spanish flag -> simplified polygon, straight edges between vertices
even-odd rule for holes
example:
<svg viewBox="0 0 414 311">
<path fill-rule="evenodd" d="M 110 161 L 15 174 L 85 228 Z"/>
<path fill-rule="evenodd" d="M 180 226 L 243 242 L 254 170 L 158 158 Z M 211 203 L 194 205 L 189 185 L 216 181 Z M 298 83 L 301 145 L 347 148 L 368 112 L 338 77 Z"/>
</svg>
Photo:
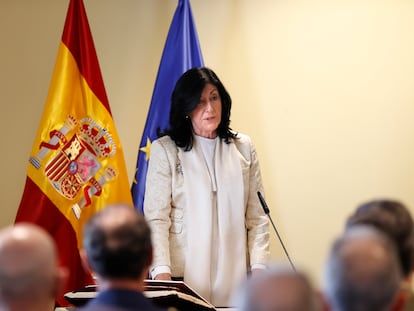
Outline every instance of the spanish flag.
<svg viewBox="0 0 414 311">
<path fill-rule="evenodd" d="M 86 221 L 99 210 L 111 203 L 122 202 L 132 204 L 132 200 L 122 148 L 113 120 L 84 6 L 82 0 L 71 0 L 69 6 L 48 95 L 40 123 L 31 152 L 28 165 L 26 182 L 20 205 L 14 222 L 33 222 L 45 228 L 54 238 L 58 247 L 60 263 L 68 268 L 70 275 L 65 292 L 79 289 L 89 284 L 93 284 L 93 280 L 89 272 L 83 269 L 78 251 L 82 246 L 82 228 Z M 57 304 L 61 306 L 69 305 L 63 296 L 57 298 Z"/>
</svg>

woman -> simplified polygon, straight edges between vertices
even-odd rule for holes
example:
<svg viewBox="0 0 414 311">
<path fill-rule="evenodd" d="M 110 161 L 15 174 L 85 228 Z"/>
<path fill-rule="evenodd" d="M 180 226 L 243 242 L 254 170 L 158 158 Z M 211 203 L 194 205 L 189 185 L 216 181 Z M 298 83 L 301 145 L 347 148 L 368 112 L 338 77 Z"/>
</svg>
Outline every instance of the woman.
<svg viewBox="0 0 414 311">
<path fill-rule="evenodd" d="M 265 268 L 269 254 L 269 241 L 268 220 L 261 207 L 257 195 L 257 191 L 263 191 L 260 169 L 254 146 L 248 136 L 233 132 L 229 127 L 230 121 L 231 99 L 223 85 L 214 72 L 207 68 L 193 68 L 184 73 L 176 83 L 171 99 L 170 128 L 165 131 L 165 135 L 153 142 L 147 176 L 144 206 L 144 214 L 151 227 L 154 247 L 154 258 L 151 276 L 156 279 L 168 280 L 172 278 L 183 278 L 185 282 L 202 296 L 216 306 L 228 306 L 232 291 L 246 278 L 247 272 Z"/>
</svg>

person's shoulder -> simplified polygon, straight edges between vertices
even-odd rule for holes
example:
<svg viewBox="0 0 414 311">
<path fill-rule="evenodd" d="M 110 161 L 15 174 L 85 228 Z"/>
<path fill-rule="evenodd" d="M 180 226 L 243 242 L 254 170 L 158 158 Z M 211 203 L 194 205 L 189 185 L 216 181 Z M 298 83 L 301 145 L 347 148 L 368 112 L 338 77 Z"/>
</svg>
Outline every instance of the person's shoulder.
<svg viewBox="0 0 414 311">
<path fill-rule="evenodd" d="M 88 304 L 84 306 L 72 309 L 70 310 L 77 311 L 129 311 L 134 309 L 124 307 L 111 305 L 99 304 Z M 168 310 L 164 308 L 152 303 L 149 299 L 148 301 L 143 300 L 141 302 L 143 310 L 150 311 L 166 311 Z"/>
<path fill-rule="evenodd" d="M 174 155 L 176 152 L 177 148 L 175 142 L 170 138 L 171 137 L 166 135 L 159 138 L 155 140 L 151 143 L 151 154 L 161 154 L 165 153 L 170 155 Z"/>
<path fill-rule="evenodd" d="M 249 141 L 250 143 L 251 139 L 250 136 L 244 133 L 238 132 L 236 134 L 236 140 L 239 140 L 243 142 Z"/>
<path fill-rule="evenodd" d="M 167 148 L 171 147 L 175 147 L 175 142 L 169 137 L 171 136 L 166 135 L 159 138 L 158 138 L 152 142 L 152 146 L 157 145 L 159 145 Z"/>
<path fill-rule="evenodd" d="M 81 307 L 73 309 L 73 311 L 125 311 L 125 309 L 120 307 L 113 306 L 107 305 L 98 304 L 94 304 L 92 305 L 88 305 Z"/>
<path fill-rule="evenodd" d="M 246 134 L 238 132 L 236 137 L 232 139 L 232 142 L 238 151 L 242 154 L 245 159 L 251 159 L 253 154 L 255 154 L 255 148 L 250 137 Z"/>
<path fill-rule="evenodd" d="M 235 134 L 237 134 L 235 138 L 232 139 L 232 143 L 233 142 L 237 145 L 246 145 L 250 146 L 252 143 L 252 141 L 249 135 L 242 133 L 238 132 Z"/>
</svg>

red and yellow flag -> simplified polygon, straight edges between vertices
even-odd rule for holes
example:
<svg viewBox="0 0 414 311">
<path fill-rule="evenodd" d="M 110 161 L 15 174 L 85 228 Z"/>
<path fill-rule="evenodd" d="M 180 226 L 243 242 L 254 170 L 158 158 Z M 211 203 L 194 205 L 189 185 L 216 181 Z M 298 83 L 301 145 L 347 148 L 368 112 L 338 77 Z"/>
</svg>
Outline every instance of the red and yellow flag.
<svg viewBox="0 0 414 311">
<path fill-rule="evenodd" d="M 75 290 L 93 282 L 90 274 L 82 268 L 79 253 L 82 240 L 82 229 L 85 222 L 96 212 L 108 204 L 119 202 L 126 202 L 132 204 L 132 201 L 122 148 L 113 120 L 84 6 L 82 0 L 71 0 L 69 6 L 63 33 L 48 95 L 41 121 L 30 156 L 25 187 L 15 222 L 33 222 L 45 228 L 54 238 L 58 247 L 60 262 L 69 269 L 70 276 L 65 292 Z M 63 306 L 69 303 L 62 297 L 58 297 L 57 303 Z"/>
</svg>

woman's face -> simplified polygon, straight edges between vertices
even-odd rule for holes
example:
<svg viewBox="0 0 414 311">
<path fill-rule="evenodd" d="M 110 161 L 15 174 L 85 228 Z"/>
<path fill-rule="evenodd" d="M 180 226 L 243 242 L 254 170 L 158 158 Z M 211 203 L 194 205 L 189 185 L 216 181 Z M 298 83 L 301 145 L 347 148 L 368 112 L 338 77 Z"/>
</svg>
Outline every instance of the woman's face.
<svg viewBox="0 0 414 311">
<path fill-rule="evenodd" d="M 214 85 L 210 84 L 206 84 L 201 94 L 200 100 L 197 106 L 193 110 L 190 114 L 193 130 L 196 135 L 208 138 L 215 138 L 217 134 L 216 131 L 221 121 L 221 117 L 222 107 L 221 99 L 219 93 L 217 89 Z"/>
</svg>

